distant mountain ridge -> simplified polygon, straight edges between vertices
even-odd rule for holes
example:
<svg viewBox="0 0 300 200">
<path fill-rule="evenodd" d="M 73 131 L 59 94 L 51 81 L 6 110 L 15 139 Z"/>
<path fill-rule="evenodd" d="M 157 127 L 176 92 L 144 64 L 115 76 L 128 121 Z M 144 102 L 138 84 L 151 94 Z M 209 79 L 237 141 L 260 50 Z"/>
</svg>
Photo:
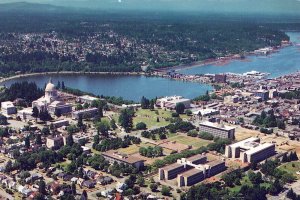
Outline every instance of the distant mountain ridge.
<svg viewBox="0 0 300 200">
<path fill-rule="evenodd" d="M 23 2 L 14 2 L 12 3 L 4 3 L 0 4 L 0 11 L 3 12 L 13 12 L 11 11 L 18 12 L 60 12 L 70 10 L 70 8 L 62 7 L 64 6 L 59 6 L 48 4 L 35 3 Z"/>
</svg>

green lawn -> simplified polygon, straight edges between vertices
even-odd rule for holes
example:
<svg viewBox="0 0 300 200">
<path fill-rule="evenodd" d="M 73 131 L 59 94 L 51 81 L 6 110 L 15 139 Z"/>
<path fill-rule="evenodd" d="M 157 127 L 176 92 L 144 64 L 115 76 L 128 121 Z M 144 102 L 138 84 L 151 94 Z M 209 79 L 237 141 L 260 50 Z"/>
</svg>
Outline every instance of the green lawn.
<svg viewBox="0 0 300 200">
<path fill-rule="evenodd" d="M 168 125 L 171 122 L 167 121 L 166 120 L 166 119 L 171 117 L 171 112 L 160 109 L 159 109 L 152 111 L 148 109 L 139 109 L 135 114 L 135 116 L 133 120 L 134 128 L 136 124 L 140 122 L 144 122 L 147 126 L 147 128 L 156 128 Z M 159 118 L 159 122 L 157 122 L 157 118 Z M 158 115 L 157 113 L 158 111 Z"/>
<path fill-rule="evenodd" d="M 243 176 L 240 182 L 241 182 L 241 185 L 236 185 L 233 187 L 232 188 L 228 188 L 230 192 L 231 191 L 233 193 L 238 193 L 240 190 L 243 184 L 244 185 L 253 186 L 253 185 L 249 179 L 250 178 L 246 175 L 244 176 Z M 270 187 L 270 183 L 264 182 L 265 183 L 261 183 L 260 186 L 264 186 L 264 187 L 268 188 Z"/>
<path fill-rule="evenodd" d="M 188 145 L 192 145 L 193 148 L 198 148 L 202 146 L 206 146 L 212 142 L 213 141 L 206 140 L 200 139 L 202 138 L 193 137 L 182 135 L 175 135 L 177 136 L 173 136 L 167 139 L 170 141 L 175 141 L 182 144 Z"/>
<path fill-rule="evenodd" d="M 280 166 L 279 165 L 279 169 L 283 170 L 287 172 L 297 176 L 298 177 L 300 177 L 300 176 L 295 173 L 298 171 L 300 171 L 300 161 L 295 161 L 297 162 L 291 162 L 285 163 Z"/>
</svg>

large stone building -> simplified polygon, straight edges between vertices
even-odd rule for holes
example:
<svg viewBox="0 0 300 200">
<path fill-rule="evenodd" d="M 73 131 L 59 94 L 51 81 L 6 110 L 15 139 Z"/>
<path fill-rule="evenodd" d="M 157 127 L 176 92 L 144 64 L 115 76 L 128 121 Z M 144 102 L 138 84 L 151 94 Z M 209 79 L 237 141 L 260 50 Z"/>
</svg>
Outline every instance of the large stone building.
<svg viewBox="0 0 300 200">
<path fill-rule="evenodd" d="M 70 104 L 66 104 L 60 97 L 56 89 L 54 84 L 50 80 L 45 89 L 45 95 L 37 100 L 33 101 L 32 104 L 32 108 L 36 107 L 37 109 L 38 107 L 39 111 L 43 111 L 47 110 L 50 114 L 58 114 L 58 113 L 62 115 L 68 113 L 72 112 L 72 107 Z"/>
<path fill-rule="evenodd" d="M 224 123 L 214 123 L 207 121 L 205 121 L 200 123 L 199 130 L 201 132 L 205 132 L 209 133 L 215 137 L 225 138 L 234 139 L 235 139 L 235 127 L 228 126 L 223 124 Z"/>
<path fill-rule="evenodd" d="M 144 167 L 144 160 L 139 158 L 140 157 L 133 156 L 135 155 L 130 155 L 122 154 L 114 150 L 110 150 L 105 152 L 104 153 L 103 151 L 102 156 L 111 163 L 117 162 L 118 163 L 122 163 L 133 166 L 140 170 L 141 169 Z"/>
<path fill-rule="evenodd" d="M 257 163 L 262 161 L 266 159 L 275 154 L 275 144 L 269 143 L 265 143 L 261 144 L 259 138 L 252 137 L 245 140 L 229 145 L 226 146 L 225 151 L 225 156 L 229 158 L 236 158 L 244 162 L 252 163 L 253 162 Z"/>
</svg>

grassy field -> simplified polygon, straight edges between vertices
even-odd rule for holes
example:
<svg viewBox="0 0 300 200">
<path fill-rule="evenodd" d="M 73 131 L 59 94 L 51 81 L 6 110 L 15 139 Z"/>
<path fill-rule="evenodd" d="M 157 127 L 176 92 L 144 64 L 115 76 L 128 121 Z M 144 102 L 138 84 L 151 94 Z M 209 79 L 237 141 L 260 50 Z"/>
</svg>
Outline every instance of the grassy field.
<svg viewBox="0 0 300 200">
<path fill-rule="evenodd" d="M 240 141 L 246 139 L 250 137 L 255 137 L 260 134 L 260 132 L 255 130 L 251 130 L 244 128 L 240 127 L 236 127 L 235 136 L 237 141 Z"/>
<path fill-rule="evenodd" d="M 202 146 L 206 146 L 211 143 L 212 143 L 212 141 L 206 140 L 204 140 L 200 138 L 193 137 L 182 135 L 178 135 L 170 137 L 167 139 L 170 141 L 175 141 L 182 144 L 188 145 L 192 145 L 193 148 L 198 148 Z"/>
<path fill-rule="evenodd" d="M 240 190 L 243 184 L 244 185 L 253 186 L 253 185 L 249 179 L 247 175 L 246 175 L 241 179 L 240 183 L 241 181 L 241 185 L 235 185 L 235 186 L 231 188 L 227 188 L 230 189 L 228 190 L 234 193 L 238 193 Z M 260 186 L 265 186 L 263 187 L 269 188 L 270 186 L 270 184 L 268 183 L 261 183 Z"/>
<path fill-rule="evenodd" d="M 297 176 L 299 178 L 300 176 L 295 173 L 298 171 L 300 171 L 300 162 L 298 161 L 296 162 L 290 162 L 283 164 L 280 166 L 279 165 L 279 169 L 283 170 L 287 172 Z"/>
<path fill-rule="evenodd" d="M 136 124 L 140 122 L 144 122 L 147 126 L 147 128 L 155 128 L 165 126 L 171 123 L 165 120 L 166 119 L 171 117 L 171 112 L 160 109 L 159 109 L 152 111 L 148 109 L 139 109 L 135 114 L 135 116 L 133 120 L 134 128 Z M 157 122 L 157 118 L 159 118 L 159 122 Z"/>
</svg>

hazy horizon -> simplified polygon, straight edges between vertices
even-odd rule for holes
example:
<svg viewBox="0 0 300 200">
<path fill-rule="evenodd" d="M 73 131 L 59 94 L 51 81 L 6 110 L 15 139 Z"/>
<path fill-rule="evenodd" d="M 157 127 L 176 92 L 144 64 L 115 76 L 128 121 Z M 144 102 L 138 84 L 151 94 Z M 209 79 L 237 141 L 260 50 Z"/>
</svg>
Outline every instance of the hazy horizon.
<svg viewBox="0 0 300 200">
<path fill-rule="evenodd" d="M 131 9 L 138 10 L 165 11 L 173 11 L 200 12 L 233 13 L 258 14 L 293 15 L 300 15 L 300 0 L 230 0 L 76 0 L 72 1 L 68 0 L 27 0 L 23 1 L 17 0 L 0 0 L 0 3 L 6 3 L 23 2 L 36 3 L 49 4 L 58 6 L 62 6 L 72 8 L 83 8 L 108 10 L 113 9 L 127 10 Z"/>
</svg>

